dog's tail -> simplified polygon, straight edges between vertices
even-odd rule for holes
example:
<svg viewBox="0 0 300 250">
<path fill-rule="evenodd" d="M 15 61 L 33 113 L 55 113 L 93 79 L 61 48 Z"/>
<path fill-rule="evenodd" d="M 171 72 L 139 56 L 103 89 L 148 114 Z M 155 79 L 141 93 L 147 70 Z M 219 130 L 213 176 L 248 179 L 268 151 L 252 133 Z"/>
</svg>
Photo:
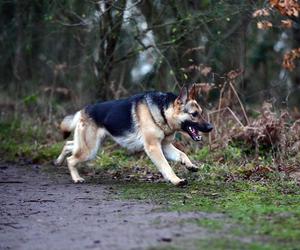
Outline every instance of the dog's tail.
<svg viewBox="0 0 300 250">
<path fill-rule="evenodd" d="M 60 128 L 62 132 L 63 136 L 64 139 L 68 138 L 73 130 L 75 129 L 76 125 L 78 122 L 80 118 L 80 111 L 79 111 L 73 115 L 69 115 L 64 118 L 60 125 Z"/>
</svg>

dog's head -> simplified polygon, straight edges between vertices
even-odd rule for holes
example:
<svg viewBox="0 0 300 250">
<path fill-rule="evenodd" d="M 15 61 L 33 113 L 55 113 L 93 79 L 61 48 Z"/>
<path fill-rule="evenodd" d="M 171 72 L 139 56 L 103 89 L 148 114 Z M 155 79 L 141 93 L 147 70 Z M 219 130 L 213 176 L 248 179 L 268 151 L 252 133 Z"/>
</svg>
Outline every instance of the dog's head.
<svg viewBox="0 0 300 250">
<path fill-rule="evenodd" d="M 193 140 L 197 141 L 201 140 L 200 132 L 209 133 L 214 127 L 204 119 L 202 113 L 203 112 L 200 106 L 196 100 L 197 90 L 194 84 L 189 91 L 187 87 L 183 87 L 180 92 L 174 103 L 174 115 L 178 125 L 179 129 L 183 130 L 183 131 L 188 133 Z"/>
</svg>

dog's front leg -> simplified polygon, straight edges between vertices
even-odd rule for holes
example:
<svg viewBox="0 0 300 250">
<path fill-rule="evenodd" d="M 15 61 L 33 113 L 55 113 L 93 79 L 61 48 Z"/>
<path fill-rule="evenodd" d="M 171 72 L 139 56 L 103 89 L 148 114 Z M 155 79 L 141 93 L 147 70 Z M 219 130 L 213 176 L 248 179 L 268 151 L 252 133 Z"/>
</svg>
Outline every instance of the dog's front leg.
<svg viewBox="0 0 300 250">
<path fill-rule="evenodd" d="M 165 157 L 162 151 L 161 145 L 159 141 L 149 143 L 145 143 L 145 150 L 147 154 L 152 161 L 154 163 L 165 179 L 178 186 L 184 186 L 188 183 L 185 179 L 181 179 L 178 177 L 176 175 L 170 166 Z"/>
<path fill-rule="evenodd" d="M 192 163 L 186 154 L 178 149 L 173 145 L 170 143 L 166 143 L 168 144 L 163 144 L 163 151 L 167 159 L 172 161 L 181 162 L 181 164 L 185 165 L 185 166 L 189 171 L 193 171 L 194 172 L 199 170 L 199 168 Z"/>
</svg>

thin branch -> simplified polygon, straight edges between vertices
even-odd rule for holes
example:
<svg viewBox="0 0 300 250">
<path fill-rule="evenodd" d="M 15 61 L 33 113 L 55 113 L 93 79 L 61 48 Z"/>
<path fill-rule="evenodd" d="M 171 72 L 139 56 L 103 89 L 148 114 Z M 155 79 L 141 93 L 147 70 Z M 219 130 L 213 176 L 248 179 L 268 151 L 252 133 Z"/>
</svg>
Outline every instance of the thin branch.
<svg viewBox="0 0 300 250">
<path fill-rule="evenodd" d="M 58 24 L 69 27 L 73 27 L 84 26 L 88 26 L 88 25 L 85 21 L 84 23 L 82 22 L 78 23 L 74 23 L 70 24 L 72 23 L 67 23 L 59 21 L 56 21 Z"/>
<path fill-rule="evenodd" d="M 244 117 L 246 121 L 247 125 L 249 125 L 249 120 L 243 105 L 236 90 L 231 81 L 229 81 L 229 84 L 231 88 L 236 96 L 236 98 L 237 98 L 242 110 Z"/>
<path fill-rule="evenodd" d="M 218 113 L 219 115 L 220 112 L 228 110 L 240 126 L 243 128 L 245 127 L 241 121 L 239 119 L 235 113 L 228 107 L 224 108 L 212 111 L 207 114 L 211 115 L 215 113 Z"/>
<path fill-rule="evenodd" d="M 212 140 L 211 133 L 208 134 L 209 142 L 209 147 L 211 151 L 211 149 Z M 210 123 L 210 113 L 207 113 L 208 123 Z"/>
<path fill-rule="evenodd" d="M 112 64 L 116 64 L 128 59 L 133 56 L 140 52 L 140 51 L 144 51 L 148 49 L 153 47 L 153 45 L 150 45 L 146 46 L 140 49 L 136 49 L 131 51 L 126 55 L 113 61 L 112 60 Z"/>
<path fill-rule="evenodd" d="M 173 73 L 172 75 L 175 81 L 175 83 L 179 88 L 182 86 L 180 86 L 178 81 L 175 75 L 175 73 L 168 59 L 167 59 L 156 45 L 154 42 L 154 46 L 153 46 L 156 50 L 159 55 L 165 60 L 168 66 L 171 70 Z"/>
<path fill-rule="evenodd" d="M 219 104 L 218 105 L 218 110 L 221 110 L 221 106 L 222 98 L 225 90 L 226 84 L 227 86 L 227 82 L 226 80 L 220 92 Z M 217 127 L 219 124 L 220 116 L 218 113 L 217 120 Z"/>
</svg>

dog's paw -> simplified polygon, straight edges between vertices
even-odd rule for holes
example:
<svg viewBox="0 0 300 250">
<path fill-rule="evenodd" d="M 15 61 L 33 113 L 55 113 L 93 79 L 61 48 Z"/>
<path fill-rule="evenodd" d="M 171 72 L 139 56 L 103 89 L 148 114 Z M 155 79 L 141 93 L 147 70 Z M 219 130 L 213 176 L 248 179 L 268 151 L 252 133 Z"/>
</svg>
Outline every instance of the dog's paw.
<svg viewBox="0 0 300 250">
<path fill-rule="evenodd" d="M 186 179 L 182 179 L 175 185 L 178 187 L 184 187 L 188 185 L 188 181 Z"/>
<path fill-rule="evenodd" d="M 86 180 L 81 177 L 77 177 L 79 178 L 73 179 L 74 184 L 75 183 L 84 183 L 85 181 Z"/>
<path fill-rule="evenodd" d="M 186 166 L 186 169 L 191 172 L 197 172 L 199 169 L 200 168 L 195 165 L 190 165 L 192 166 Z"/>
</svg>

